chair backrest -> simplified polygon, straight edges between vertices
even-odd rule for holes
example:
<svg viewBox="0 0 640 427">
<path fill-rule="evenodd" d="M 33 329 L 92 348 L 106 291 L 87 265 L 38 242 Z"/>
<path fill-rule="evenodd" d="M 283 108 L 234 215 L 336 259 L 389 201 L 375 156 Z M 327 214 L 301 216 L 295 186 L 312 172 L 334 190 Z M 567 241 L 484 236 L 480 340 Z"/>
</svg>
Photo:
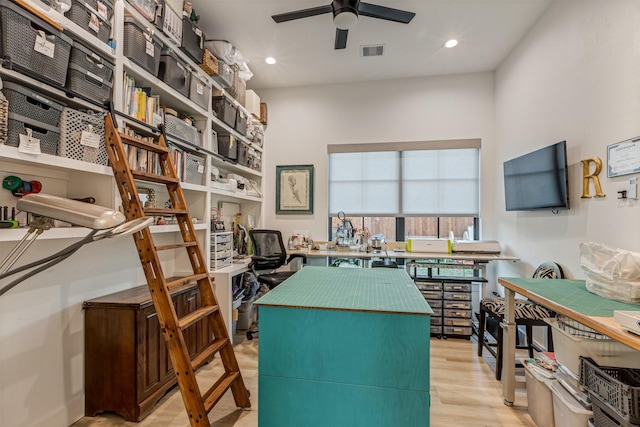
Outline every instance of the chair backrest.
<svg viewBox="0 0 640 427">
<path fill-rule="evenodd" d="M 287 255 L 285 246 L 282 237 L 281 232 L 277 230 L 255 229 L 249 231 L 249 235 L 253 247 L 254 255 L 252 258 L 252 265 L 253 269 L 258 271 L 263 270 L 273 270 L 283 266 L 286 262 Z"/>
<path fill-rule="evenodd" d="M 534 278 L 549 279 L 560 279 L 564 278 L 563 270 L 559 265 L 554 262 L 544 262 L 536 269 L 532 277 Z"/>
</svg>

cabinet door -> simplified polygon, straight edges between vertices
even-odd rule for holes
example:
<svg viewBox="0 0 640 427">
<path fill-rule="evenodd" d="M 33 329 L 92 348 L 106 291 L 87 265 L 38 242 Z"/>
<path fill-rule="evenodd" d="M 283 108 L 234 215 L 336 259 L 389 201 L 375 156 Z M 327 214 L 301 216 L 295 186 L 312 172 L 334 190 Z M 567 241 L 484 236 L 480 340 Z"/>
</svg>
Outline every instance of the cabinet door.
<svg viewBox="0 0 640 427">
<path fill-rule="evenodd" d="M 171 363 L 168 354 L 155 309 L 152 305 L 140 311 L 139 315 L 138 340 L 138 393 L 141 400 L 153 393 L 162 385 L 167 381 L 172 379 L 174 375 Z"/>
</svg>

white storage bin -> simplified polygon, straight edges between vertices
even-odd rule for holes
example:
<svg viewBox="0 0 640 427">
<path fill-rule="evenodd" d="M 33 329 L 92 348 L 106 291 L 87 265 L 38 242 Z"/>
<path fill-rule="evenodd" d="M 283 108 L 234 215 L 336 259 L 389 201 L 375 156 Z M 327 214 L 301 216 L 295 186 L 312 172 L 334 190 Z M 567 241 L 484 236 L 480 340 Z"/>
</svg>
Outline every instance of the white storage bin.
<svg viewBox="0 0 640 427">
<path fill-rule="evenodd" d="M 640 369 L 640 358 L 637 351 L 623 344 L 611 339 L 596 339 L 577 336 L 568 333 L 559 327 L 556 319 L 545 319 L 545 321 L 551 325 L 552 329 L 555 356 L 557 361 L 572 372 L 575 376 L 579 376 L 579 356 L 590 357 L 600 365 L 607 366 L 627 367 Z"/>
<path fill-rule="evenodd" d="M 555 382 L 555 380 L 545 379 L 541 378 L 534 373 L 526 362 L 524 362 L 527 396 L 528 410 L 529 414 L 538 427 L 555 427 L 553 413 L 553 401 L 552 392 L 548 385 L 550 383 Z"/>
<path fill-rule="evenodd" d="M 589 418 L 592 416 L 592 411 L 586 409 L 563 387 L 556 381 L 547 385 L 552 390 L 553 400 L 553 415 L 555 426 L 564 427 L 587 427 Z"/>
</svg>

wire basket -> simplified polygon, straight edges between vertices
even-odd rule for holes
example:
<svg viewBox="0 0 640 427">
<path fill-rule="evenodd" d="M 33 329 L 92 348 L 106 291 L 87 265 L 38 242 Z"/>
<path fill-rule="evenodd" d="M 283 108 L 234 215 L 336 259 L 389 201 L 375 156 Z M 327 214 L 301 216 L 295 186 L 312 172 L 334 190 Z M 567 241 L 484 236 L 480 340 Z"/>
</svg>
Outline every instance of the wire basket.
<svg viewBox="0 0 640 427">
<path fill-rule="evenodd" d="M 563 315 L 557 315 L 556 318 L 558 327 L 568 334 L 575 336 L 592 339 L 597 339 L 610 340 L 612 339 L 574 320 Z"/>
<path fill-rule="evenodd" d="M 164 130 L 167 137 L 172 138 L 176 138 L 181 141 L 187 142 L 196 146 L 201 146 L 201 141 L 198 129 L 177 117 L 170 114 L 165 114 L 164 123 Z"/>
<path fill-rule="evenodd" d="M 104 121 L 105 113 L 101 113 L 89 111 L 85 112 L 68 108 L 64 108 L 60 117 L 60 127 L 59 156 L 101 165 L 107 165 L 108 161 L 105 145 L 105 134 Z M 84 131 L 88 133 L 83 135 Z"/>
</svg>

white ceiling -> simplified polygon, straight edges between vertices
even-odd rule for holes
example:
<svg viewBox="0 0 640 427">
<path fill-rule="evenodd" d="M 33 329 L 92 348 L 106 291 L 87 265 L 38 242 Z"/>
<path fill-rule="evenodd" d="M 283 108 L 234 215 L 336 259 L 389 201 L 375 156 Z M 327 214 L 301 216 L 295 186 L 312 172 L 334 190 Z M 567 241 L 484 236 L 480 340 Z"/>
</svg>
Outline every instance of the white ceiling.
<svg viewBox="0 0 640 427">
<path fill-rule="evenodd" d="M 367 0 L 368 3 L 410 11 L 417 14 L 408 25 L 367 17 L 360 17 L 358 24 L 349 32 L 346 50 L 334 50 L 335 29 L 331 13 L 278 24 L 273 21 L 270 15 L 330 4 L 330 0 L 190 0 L 200 18 L 201 28 L 208 39 L 224 39 L 233 43 L 248 61 L 254 76 L 246 86 L 254 89 L 326 84 L 494 71 L 554 0 Z M 381 57 L 360 57 L 360 45 L 385 44 L 385 55 Z M 460 42 L 456 48 L 446 49 L 442 44 L 453 37 Z M 266 65 L 264 58 L 274 56 L 278 62 L 274 65 Z"/>
</svg>

